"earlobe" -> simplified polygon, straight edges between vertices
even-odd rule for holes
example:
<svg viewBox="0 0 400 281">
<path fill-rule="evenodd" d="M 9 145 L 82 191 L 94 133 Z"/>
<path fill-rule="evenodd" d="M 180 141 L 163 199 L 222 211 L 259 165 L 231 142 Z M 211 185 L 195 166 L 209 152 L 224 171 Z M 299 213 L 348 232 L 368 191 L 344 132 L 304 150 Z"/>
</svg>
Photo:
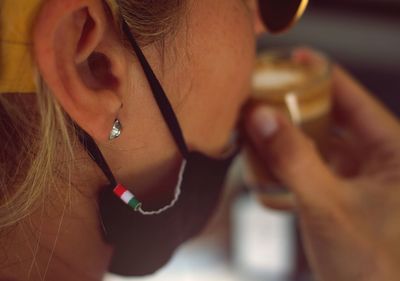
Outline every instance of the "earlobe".
<svg viewBox="0 0 400 281">
<path fill-rule="evenodd" d="M 127 69 L 125 53 L 118 35 L 114 29 L 114 25 L 105 8 L 102 0 L 95 0 L 79 1 L 51 0 L 44 3 L 34 25 L 33 40 L 35 57 L 40 73 L 53 94 L 69 116 L 83 129 L 99 142 L 108 140 L 111 129 L 122 105 L 122 93 L 127 74 Z"/>
</svg>

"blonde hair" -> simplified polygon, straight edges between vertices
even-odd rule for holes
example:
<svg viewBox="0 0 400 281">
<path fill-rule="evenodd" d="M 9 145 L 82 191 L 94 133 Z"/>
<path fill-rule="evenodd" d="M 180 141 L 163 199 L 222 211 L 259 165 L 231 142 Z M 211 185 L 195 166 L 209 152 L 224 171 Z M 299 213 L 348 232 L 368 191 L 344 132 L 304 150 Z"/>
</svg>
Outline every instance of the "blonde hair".
<svg viewBox="0 0 400 281">
<path fill-rule="evenodd" d="M 72 186 L 71 175 L 74 165 L 77 142 L 74 126 L 46 86 L 42 79 L 38 76 L 38 87 L 36 95 L 0 94 L 0 231 L 13 226 L 31 214 L 39 207 L 41 202 L 52 192 L 61 178 L 67 185 Z M 183 0 L 119 0 L 121 15 L 126 20 L 134 35 L 142 45 L 158 42 L 163 42 L 166 36 L 173 33 L 178 23 L 178 14 L 182 9 Z M 68 194 L 69 190 L 60 190 L 60 194 Z"/>
</svg>

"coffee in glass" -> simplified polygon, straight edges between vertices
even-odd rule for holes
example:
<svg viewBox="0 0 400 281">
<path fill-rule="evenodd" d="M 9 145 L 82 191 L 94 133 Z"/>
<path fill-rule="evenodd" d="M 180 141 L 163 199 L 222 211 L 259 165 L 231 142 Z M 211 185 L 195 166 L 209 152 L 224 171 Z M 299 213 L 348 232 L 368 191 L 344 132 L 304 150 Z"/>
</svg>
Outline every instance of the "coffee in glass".
<svg viewBox="0 0 400 281">
<path fill-rule="evenodd" d="M 307 56 L 307 52 L 300 50 L 272 50 L 261 52 L 258 56 L 254 72 L 252 86 L 252 94 L 249 103 L 253 105 L 264 104 L 287 115 L 290 120 L 314 140 L 318 148 L 322 150 L 327 143 L 329 135 L 330 122 L 332 81 L 331 74 L 331 65 L 328 59 L 321 54 L 311 57 Z M 259 191 L 268 195 L 289 195 L 287 190 L 283 187 L 267 172 L 265 167 L 255 151 L 250 145 L 246 145 L 245 151 L 246 167 L 245 180 L 247 184 Z"/>
</svg>

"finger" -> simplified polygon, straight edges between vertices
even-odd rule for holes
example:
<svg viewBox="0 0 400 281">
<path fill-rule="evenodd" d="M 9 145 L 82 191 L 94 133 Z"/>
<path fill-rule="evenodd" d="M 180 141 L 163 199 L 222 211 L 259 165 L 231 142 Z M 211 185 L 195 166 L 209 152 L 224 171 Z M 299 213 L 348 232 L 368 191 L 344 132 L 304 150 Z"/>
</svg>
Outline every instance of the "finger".
<svg viewBox="0 0 400 281">
<path fill-rule="evenodd" d="M 264 106 L 255 108 L 245 116 L 245 122 L 246 130 L 250 137 L 250 139 L 267 169 L 273 172 L 276 177 L 286 186 L 298 195 L 308 197 L 319 193 L 325 189 L 332 186 L 336 179 L 329 169 L 322 161 L 314 145 L 299 129 L 295 127 L 282 115 Z"/>
<path fill-rule="evenodd" d="M 310 65 L 312 66 L 325 65 L 329 63 L 326 57 L 320 53 L 308 47 L 299 47 L 294 50 L 293 49 L 292 56 L 294 61 L 299 63 L 303 65 Z"/>
<path fill-rule="evenodd" d="M 363 87 L 351 77 L 345 71 L 339 67 L 335 66 L 333 72 L 333 91 L 334 113 L 339 122 L 352 132 L 360 142 L 361 145 L 369 146 L 371 144 L 376 145 L 382 143 L 387 143 L 399 138 L 400 126 L 398 120 L 392 115 L 378 102 L 369 94 L 367 90 Z"/>
<path fill-rule="evenodd" d="M 292 193 L 283 194 L 279 195 L 272 195 L 260 193 L 258 194 L 257 195 L 257 200 L 263 205 L 269 208 L 277 210 L 286 211 L 291 211 L 295 209 L 296 207 L 296 203 L 295 198 Z"/>
<path fill-rule="evenodd" d="M 296 206 L 293 194 L 281 185 L 278 180 L 271 173 L 263 162 L 256 155 L 256 151 L 251 147 L 252 152 L 251 153 L 247 147 L 244 153 L 245 164 L 242 169 L 244 183 L 249 190 L 251 190 L 261 204 L 269 208 L 280 210 L 294 210 Z"/>
</svg>

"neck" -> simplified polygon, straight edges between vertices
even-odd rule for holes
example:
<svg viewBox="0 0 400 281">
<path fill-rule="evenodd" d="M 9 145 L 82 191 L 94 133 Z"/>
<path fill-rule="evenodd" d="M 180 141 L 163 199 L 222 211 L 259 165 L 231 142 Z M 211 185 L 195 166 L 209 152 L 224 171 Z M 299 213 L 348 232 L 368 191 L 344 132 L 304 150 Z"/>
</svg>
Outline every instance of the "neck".
<svg viewBox="0 0 400 281">
<path fill-rule="evenodd" d="M 0 278 L 14 278 L 18 280 L 57 280 L 61 281 L 74 280 L 102 280 L 104 274 L 107 270 L 112 254 L 112 247 L 104 242 L 97 214 L 98 205 L 96 199 L 77 189 L 66 186 L 52 186 L 53 193 L 48 195 L 44 201 L 36 202 L 35 211 L 13 228 L 6 235 L 1 237 L 1 242 L 4 246 L 6 259 L 5 263 L 1 265 Z"/>
<path fill-rule="evenodd" d="M 24 219 L 5 235 L 1 234 L 0 239 L 1 252 L 8 258 L 0 263 L 0 280 L 4 278 L 13 278 L 19 280 L 43 280 L 45 276 L 47 280 L 102 280 L 103 275 L 107 270 L 112 254 L 112 248 L 104 242 L 100 223 L 98 217 L 98 192 L 109 183 L 102 173 L 79 144 L 75 149 L 75 155 L 74 170 L 71 171 L 73 186 L 66 184 L 69 174 L 61 175 L 60 182 L 57 186 L 48 187 L 52 193 L 43 200 L 38 200 L 34 213 Z M 143 124 L 143 130 L 129 130 L 135 135 L 126 137 L 126 143 L 129 148 L 116 144 L 99 146 L 117 179 L 139 195 L 143 197 L 143 202 L 149 202 L 149 206 L 165 205 L 174 190 L 181 160 L 168 130 L 162 126 L 160 120 L 155 120 L 155 124 Z M 142 136 L 145 141 L 132 146 L 132 140 L 138 140 L 137 135 Z M 149 128 L 154 128 L 153 135 L 145 135 Z M 133 150 L 129 147 L 138 147 Z"/>
</svg>

